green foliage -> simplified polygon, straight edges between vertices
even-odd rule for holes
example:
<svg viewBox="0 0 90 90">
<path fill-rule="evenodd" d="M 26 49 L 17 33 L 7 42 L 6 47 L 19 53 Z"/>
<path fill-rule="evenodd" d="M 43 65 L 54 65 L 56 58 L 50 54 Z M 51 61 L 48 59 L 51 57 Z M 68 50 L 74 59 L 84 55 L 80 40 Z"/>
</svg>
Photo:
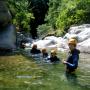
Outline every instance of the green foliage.
<svg viewBox="0 0 90 90">
<path fill-rule="evenodd" d="M 66 32 L 71 25 L 76 25 L 86 23 L 90 23 L 90 0 L 50 0 L 49 5 L 49 9 L 47 17 L 46 15 L 46 21 L 47 19 L 49 26 L 50 24 L 53 28 L 57 29 L 57 34 L 62 34 Z"/>
<path fill-rule="evenodd" d="M 49 4 L 47 6 L 48 0 L 7 0 L 9 7 L 12 13 L 13 19 L 13 23 L 22 30 L 26 31 L 26 32 L 30 30 L 29 24 L 31 24 L 32 31 L 31 31 L 33 34 L 33 30 L 35 30 L 36 30 L 37 26 L 43 23 L 44 23 L 44 17 L 49 5 L 49 8 L 48 13 L 45 18 L 45 20 L 47 23 L 47 24 L 39 26 L 38 29 L 39 36 L 40 34 L 41 36 L 43 32 L 44 32 L 48 33 L 49 29 L 52 33 L 54 29 L 55 31 L 56 29 L 56 33 L 57 35 L 61 35 L 66 32 L 67 32 L 68 28 L 72 25 L 76 25 L 86 23 L 90 23 L 90 0 L 49 0 Z M 32 8 L 32 13 L 31 11 Z M 33 15 L 34 13 L 34 17 Z M 34 18 L 35 16 L 35 20 Z M 30 3 L 31 2 L 33 3 Z M 37 31 L 34 31 L 35 32 Z"/>
<path fill-rule="evenodd" d="M 52 30 L 51 26 L 45 25 L 47 24 L 41 24 L 43 25 L 39 25 L 37 29 L 39 37 L 44 37 L 49 34 L 53 33 Z"/>
<path fill-rule="evenodd" d="M 26 32 L 28 32 L 30 29 L 29 24 L 31 19 L 33 18 L 34 19 L 33 15 L 30 11 L 29 9 L 28 11 L 28 0 L 8 0 L 8 4 L 12 14 L 13 18 L 13 23 L 22 30 Z"/>
<path fill-rule="evenodd" d="M 61 0 L 49 0 L 49 9 L 48 14 L 45 19 L 47 22 L 48 20 L 48 24 L 52 26 L 54 28 L 56 28 L 56 25 L 55 25 L 60 9 L 59 11 L 61 4 Z"/>
<path fill-rule="evenodd" d="M 44 22 L 45 14 L 47 13 L 48 7 L 48 1 L 50 0 L 29 0 L 27 1 L 31 2 L 29 6 L 29 8 L 31 8 L 35 18 L 36 19 L 32 20 L 31 24 L 30 22 L 31 30 L 32 38 L 36 38 L 38 35 L 37 34 L 37 30 L 36 29 L 38 26 L 39 25 L 46 23 Z"/>
<path fill-rule="evenodd" d="M 64 29 L 64 30 L 69 28 L 72 24 L 80 24 L 85 23 L 85 18 L 86 20 L 85 15 L 86 11 L 87 13 L 87 6 L 86 8 L 87 2 L 86 0 L 80 1 L 82 0 L 71 0 L 73 1 L 68 1 L 64 6 L 62 5 L 60 13 L 57 19 L 56 25 L 58 29 L 59 28 Z M 88 3 L 89 5 L 90 7 L 90 3 Z M 66 1 L 68 0 L 64 0 Z"/>
</svg>

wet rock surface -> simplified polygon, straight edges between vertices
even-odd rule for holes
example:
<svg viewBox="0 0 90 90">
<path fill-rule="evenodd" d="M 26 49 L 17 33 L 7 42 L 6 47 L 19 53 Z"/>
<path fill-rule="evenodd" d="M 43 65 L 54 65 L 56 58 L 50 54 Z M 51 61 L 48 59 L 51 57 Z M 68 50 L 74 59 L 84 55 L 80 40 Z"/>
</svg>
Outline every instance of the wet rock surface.
<svg viewBox="0 0 90 90">
<path fill-rule="evenodd" d="M 16 36 L 15 27 L 11 22 L 12 17 L 8 8 L 4 0 L 1 0 L 0 3 L 0 50 L 3 51 L 1 50 L 6 50 L 7 51 L 11 49 L 15 49 L 16 47 Z"/>
<path fill-rule="evenodd" d="M 78 40 L 77 47 L 81 52 L 90 53 L 90 47 L 89 49 L 90 45 L 90 24 L 82 24 L 84 25 L 69 27 L 71 28 L 67 31 L 69 32 L 67 33 L 62 37 L 49 36 L 44 38 L 43 40 L 38 40 L 33 43 L 37 44 L 38 48 L 44 48 L 42 47 L 53 49 L 51 48 L 56 48 L 57 50 L 66 51 L 68 50 L 68 44 L 67 46 L 68 39 L 72 38 L 73 37 L 77 39 Z"/>
</svg>

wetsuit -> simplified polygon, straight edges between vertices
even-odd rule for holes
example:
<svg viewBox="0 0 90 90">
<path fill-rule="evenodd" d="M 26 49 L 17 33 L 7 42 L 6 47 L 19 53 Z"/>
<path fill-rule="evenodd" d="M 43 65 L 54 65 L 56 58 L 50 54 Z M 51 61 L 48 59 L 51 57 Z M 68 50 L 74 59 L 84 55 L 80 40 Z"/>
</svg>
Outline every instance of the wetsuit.
<svg viewBox="0 0 90 90">
<path fill-rule="evenodd" d="M 44 58 L 48 57 L 48 53 L 46 52 L 47 53 L 43 53 L 43 58 Z"/>
<path fill-rule="evenodd" d="M 74 51 L 69 52 L 69 55 L 67 59 L 66 68 L 68 72 L 72 72 L 76 70 L 74 69 L 77 69 L 78 65 L 79 55 L 80 51 L 76 49 L 72 50 Z"/>
<path fill-rule="evenodd" d="M 49 60 L 53 63 L 58 62 L 60 61 L 58 57 L 57 56 L 53 56 L 55 57 L 51 57 L 47 59 Z"/>
<path fill-rule="evenodd" d="M 32 48 L 30 52 L 32 54 L 40 54 L 42 52 L 38 49 L 34 48 Z"/>
</svg>

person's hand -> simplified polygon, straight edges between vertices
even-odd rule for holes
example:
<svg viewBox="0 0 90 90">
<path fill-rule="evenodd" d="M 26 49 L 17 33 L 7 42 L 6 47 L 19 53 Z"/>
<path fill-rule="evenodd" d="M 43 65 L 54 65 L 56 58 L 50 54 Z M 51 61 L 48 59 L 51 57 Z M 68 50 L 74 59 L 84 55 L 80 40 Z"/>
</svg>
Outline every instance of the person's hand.
<svg viewBox="0 0 90 90">
<path fill-rule="evenodd" d="M 66 64 L 68 62 L 64 61 L 63 60 L 63 64 Z"/>
</svg>

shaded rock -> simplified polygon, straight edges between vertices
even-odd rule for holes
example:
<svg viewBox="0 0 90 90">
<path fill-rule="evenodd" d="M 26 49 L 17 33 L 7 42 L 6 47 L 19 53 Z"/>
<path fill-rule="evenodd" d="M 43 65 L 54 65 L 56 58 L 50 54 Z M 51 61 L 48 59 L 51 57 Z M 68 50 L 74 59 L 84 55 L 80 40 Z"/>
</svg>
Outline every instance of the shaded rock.
<svg viewBox="0 0 90 90">
<path fill-rule="evenodd" d="M 12 51 L 12 49 L 16 49 L 16 30 L 15 26 L 11 24 L 11 21 L 12 17 L 6 3 L 5 4 L 5 0 L 1 0 L 0 3 L 0 53 L 2 53 L 2 50 L 4 52 L 8 51 L 6 52 Z"/>
<path fill-rule="evenodd" d="M 9 10 L 6 5 L 5 1 L 0 1 L 0 27 L 4 27 L 5 26 L 11 21 L 12 17 Z"/>
<path fill-rule="evenodd" d="M 10 23 L 7 27 L 3 28 L 2 27 L 2 31 L 0 31 L 0 48 L 9 49 L 17 48 L 16 47 L 16 37 L 15 26 L 11 24 Z"/>
</svg>

